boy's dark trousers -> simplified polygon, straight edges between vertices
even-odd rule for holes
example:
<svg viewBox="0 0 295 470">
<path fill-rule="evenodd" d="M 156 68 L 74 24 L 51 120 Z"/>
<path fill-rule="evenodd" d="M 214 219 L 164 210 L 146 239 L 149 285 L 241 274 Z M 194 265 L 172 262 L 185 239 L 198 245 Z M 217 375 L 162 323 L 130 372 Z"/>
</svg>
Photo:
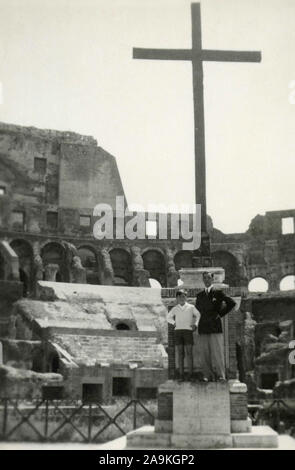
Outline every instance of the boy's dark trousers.
<svg viewBox="0 0 295 470">
<path fill-rule="evenodd" d="M 181 378 L 184 378 L 184 357 L 188 358 L 187 359 L 188 368 L 189 378 L 191 378 L 193 374 L 193 360 L 192 349 L 192 345 L 176 345 L 176 348 L 178 353 L 179 369 L 179 373 Z"/>
</svg>

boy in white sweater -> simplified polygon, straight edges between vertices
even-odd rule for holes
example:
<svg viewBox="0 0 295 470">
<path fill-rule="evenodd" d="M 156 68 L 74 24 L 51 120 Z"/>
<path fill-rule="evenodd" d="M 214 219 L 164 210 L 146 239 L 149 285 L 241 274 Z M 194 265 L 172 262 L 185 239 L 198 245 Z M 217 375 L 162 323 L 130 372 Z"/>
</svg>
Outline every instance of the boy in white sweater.
<svg viewBox="0 0 295 470">
<path fill-rule="evenodd" d="M 192 354 L 193 340 L 193 331 L 197 328 L 200 317 L 199 311 L 192 305 L 187 302 L 186 292 L 182 289 L 177 291 L 176 298 L 177 305 L 172 308 L 167 317 L 167 322 L 175 326 L 175 345 L 178 356 L 180 381 L 184 381 L 184 351 L 187 358 L 189 373 L 188 381 L 193 379 L 193 358 Z"/>
</svg>

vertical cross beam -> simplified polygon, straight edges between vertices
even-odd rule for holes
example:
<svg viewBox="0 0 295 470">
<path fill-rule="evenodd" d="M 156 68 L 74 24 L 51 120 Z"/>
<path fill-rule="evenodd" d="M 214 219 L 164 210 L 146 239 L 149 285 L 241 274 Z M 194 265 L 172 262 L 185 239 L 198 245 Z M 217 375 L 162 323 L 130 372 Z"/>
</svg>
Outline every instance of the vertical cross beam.
<svg viewBox="0 0 295 470">
<path fill-rule="evenodd" d="M 195 198 L 196 204 L 201 204 L 201 226 L 202 232 L 207 232 L 206 190 L 206 175 L 205 152 L 205 134 L 204 111 L 203 74 L 203 63 L 201 57 L 202 51 L 201 28 L 201 22 L 200 3 L 193 3 L 191 7 L 192 33 L 192 67 L 193 89 L 194 117 L 194 132 L 195 154 Z"/>
<path fill-rule="evenodd" d="M 194 132 L 195 154 L 195 194 L 196 204 L 201 204 L 201 224 L 202 236 L 201 255 L 208 256 L 210 251 L 209 240 L 207 233 L 206 184 L 205 149 L 205 134 L 204 111 L 203 82 L 203 61 L 242 62 L 261 62 L 261 53 L 256 51 L 226 51 L 202 49 L 201 32 L 201 16 L 199 3 L 192 3 L 191 7 L 192 27 L 192 49 L 153 49 L 133 48 L 133 57 L 136 59 L 161 60 L 180 60 L 191 61 L 192 65 L 193 90 L 194 110 Z"/>
</svg>

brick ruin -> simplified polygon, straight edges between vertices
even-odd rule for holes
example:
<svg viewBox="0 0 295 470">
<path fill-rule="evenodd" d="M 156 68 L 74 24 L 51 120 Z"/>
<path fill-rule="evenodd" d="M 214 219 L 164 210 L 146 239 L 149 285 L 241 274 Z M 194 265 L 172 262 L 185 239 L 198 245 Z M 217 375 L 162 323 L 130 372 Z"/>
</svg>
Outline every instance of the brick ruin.
<svg viewBox="0 0 295 470">
<path fill-rule="evenodd" d="M 0 336 L 3 340 L 4 364 L 12 361 L 10 352 L 22 347 L 18 341 L 39 342 L 48 349 L 42 353 L 43 364 L 35 367 L 33 350 L 37 345 L 31 347 L 32 357 L 26 364 L 16 361 L 20 370 L 38 374 L 55 374 L 65 359 L 61 350 L 69 354 L 68 361 L 82 360 L 80 377 L 93 374 L 86 364 L 96 337 L 87 331 L 78 333 L 82 326 L 67 325 L 72 334 L 70 339 L 56 317 L 55 328 L 60 328 L 61 333 L 49 338 L 45 333 L 49 329 L 38 319 L 31 320 L 26 308 L 26 302 L 40 302 L 40 311 L 46 311 L 47 302 L 52 306 L 57 301 L 50 298 L 50 289 L 40 288 L 42 282 L 99 286 L 137 287 L 146 288 L 150 286 L 149 279 L 157 281 L 162 289 L 162 305 L 172 306 L 180 269 L 193 267 L 193 253 L 182 249 L 182 239 L 176 240 L 169 238 L 172 216 L 168 214 L 168 240 L 160 240 L 159 234 L 152 238 L 148 234 L 141 240 L 114 239 L 101 241 L 94 239 L 92 231 L 95 220 L 92 209 L 100 202 L 108 203 L 116 211 L 116 196 L 121 196 L 126 207 L 127 203 L 115 158 L 100 147 L 92 137 L 71 133 L 23 127 L 0 123 Z M 288 340 L 294 338 L 295 303 L 294 290 L 284 291 L 284 285 L 295 273 L 294 224 L 295 210 L 269 212 L 254 217 L 245 233 L 225 234 L 213 226 L 212 220 L 208 216 L 208 225 L 213 265 L 225 268 L 225 282 L 231 286 L 231 295 L 242 299 L 240 311 L 228 323 L 228 375 L 233 378 L 237 376 L 246 381 L 256 398 L 260 388 L 273 387 L 276 380 L 292 380 L 295 376 L 294 369 L 287 360 Z M 121 323 L 121 330 L 112 322 L 112 328 L 100 328 L 102 337 L 115 342 L 118 336 L 123 343 L 135 341 L 136 334 L 142 340 L 156 341 L 159 330 L 140 331 L 136 322 L 126 317 Z M 132 379 L 132 369 L 124 363 L 121 352 L 116 349 L 120 365 L 112 365 L 111 369 L 118 368 L 117 382 L 127 391 Z M 265 282 L 264 292 L 250 292 L 251 286 L 257 279 Z M 81 356 L 77 358 L 73 331 L 81 338 Z M 101 392 L 104 397 L 111 397 L 110 377 Z M 147 385 L 160 382 L 154 379 L 153 366 L 145 388 L 154 388 Z M 291 230 L 284 230 L 285 221 L 291 222 Z M 107 365 L 102 375 L 112 377 Z M 156 213 L 155 221 L 157 226 L 161 215 Z M 100 363 L 108 363 L 108 358 L 101 357 Z M 97 390 L 102 379 L 97 375 Z M 166 370 L 163 364 L 159 376 Z M 145 221 L 149 219 L 149 214 L 144 214 Z M 80 378 L 78 390 L 82 393 Z M 28 322 L 35 327 L 28 328 Z"/>
<path fill-rule="evenodd" d="M 160 293 L 154 289 L 138 288 L 118 287 L 115 291 L 109 286 L 95 286 L 39 281 L 36 299 L 20 299 L 14 303 L 10 318 L 9 338 L 3 340 L 3 357 L 5 365 L 44 374 L 45 378 L 59 379 L 63 397 L 86 400 L 95 396 L 100 402 L 108 402 L 117 395 L 144 397 L 156 397 L 157 386 L 167 379 L 167 354 L 163 345 L 167 342 L 166 321 L 166 310 L 161 300 Z M 35 388 L 34 397 L 43 394 L 40 386 Z M 2 394 L 8 391 L 2 389 Z"/>
</svg>

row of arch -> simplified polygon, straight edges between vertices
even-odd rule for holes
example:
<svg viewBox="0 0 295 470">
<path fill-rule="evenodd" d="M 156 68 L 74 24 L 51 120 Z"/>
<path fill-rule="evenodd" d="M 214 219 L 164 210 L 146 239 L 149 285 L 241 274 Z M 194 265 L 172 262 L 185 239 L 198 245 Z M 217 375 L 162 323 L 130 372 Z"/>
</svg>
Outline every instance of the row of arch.
<svg viewBox="0 0 295 470">
<path fill-rule="evenodd" d="M 158 248 L 145 248 L 141 254 L 143 262 L 143 268 L 149 272 L 152 287 L 163 287 L 167 286 L 167 256 Z M 10 245 L 19 257 L 20 279 L 23 283 L 27 292 L 33 289 L 34 277 L 34 262 L 33 249 L 28 241 L 21 239 L 11 241 Z M 127 249 L 121 248 L 110 248 L 109 254 L 114 275 L 114 281 L 115 285 L 132 285 L 133 279 L 133 267 L 131 254 Z M 103 267 L 102 260 L 99 253 L 92 246 L 82 245 L 77 249 L 82 265 L 86 271 L 86 282 L 90 284 L 103 284 L 103 279 L 102 275 Z M 56 275 L 56 281 L 69 282 L 69 275 L 65 260 L 65 251 L 63 246 L 57 242 L 48 242 L 41 247 L 40 254 L 44 267 L 49 264 L 53 264 L 58 265 L 58 271 Z M 240 271 L 239 264 L 235 256 L 228 252 L 219 250 L 212 253 L 213 263 L 214 266 L 222 266 L 225 270 L 225 282 L 231 286 L 240 286 Z M 187 251 L 178 251 L 173 258 L 174 263 L 177 271 L 182 268 L 189 268 L 193 266 L 192 253 Z M 268 281 L 263 277 L 257 276 L 249 281 L 248 288 L 250 292 L 267 292 L 269 289 Z M 280 286 L 280 290 L 295 290 L 295 275 L 286 275 L 281 279 Z M 0 279 L 1 277 L 1 261 L 0 263 Z"/>
<path fill-rule="evenodd" d="M 166 256 L 162 250 L 158 248 L 145 248 L 141 254 L 143 262 L 143 268 L 148 271 L 154 285 L 163 287 L 167 286 L 167 261 Z M 109 250 L 109 254 L 114 275 L 114 281 L 116 285 L 132 285 L 133 270 L 132 257 L 129 251 L 123 248 L 113 248 Z M 33 275 L 33 249 L 28 241 L 21 239 L 11 241 L 10 245 L 19 257 L 20 276 L 20 280 L 24 283 L 26 292 L 32 289 Z M 69 275 L 65 261 L 65 253 L 64 248 L 59 242 L 48 242 L 41 247 L 40 254 L 44 267 L 49 264 L 54 264 L 58 266 L 58 270 L 56 274 L 56 281 L 69 282 Z M 99 284 L 103 283 L 102 274 L 102 261 L 99 254 L 92 246 L 82 245 L 77 249 L 82 265 L 86 271 L 86 281 L 90 284 Z M 215 266 L 220 266 L 224 267 L 226 275 L 225 282 L 232 286 L 238 286 L 240 281 L 239 276 L 239 267 L 236 259 L 231 253 L 219 251 L 213 253 L 213 261 Z M 187 251 L 178 251 L 173 258 L 174 263 L 177 271 L 182 268 L 189 268 L 193 266 L 193 262 L 192 253 Z"/>
<path fill-rule="evenodd" d="M 264 278 L 258 276 L 252 279 L 251 279 L 248 285 L 248 288 L 249 292 L 267 292 L 269 289 L 269 284 L 267 280 Z M 285 275 L 280 281 L 279 287 L 280 291 L 284 291 L 295 290 L 295 275 Z"/>
</svg>

